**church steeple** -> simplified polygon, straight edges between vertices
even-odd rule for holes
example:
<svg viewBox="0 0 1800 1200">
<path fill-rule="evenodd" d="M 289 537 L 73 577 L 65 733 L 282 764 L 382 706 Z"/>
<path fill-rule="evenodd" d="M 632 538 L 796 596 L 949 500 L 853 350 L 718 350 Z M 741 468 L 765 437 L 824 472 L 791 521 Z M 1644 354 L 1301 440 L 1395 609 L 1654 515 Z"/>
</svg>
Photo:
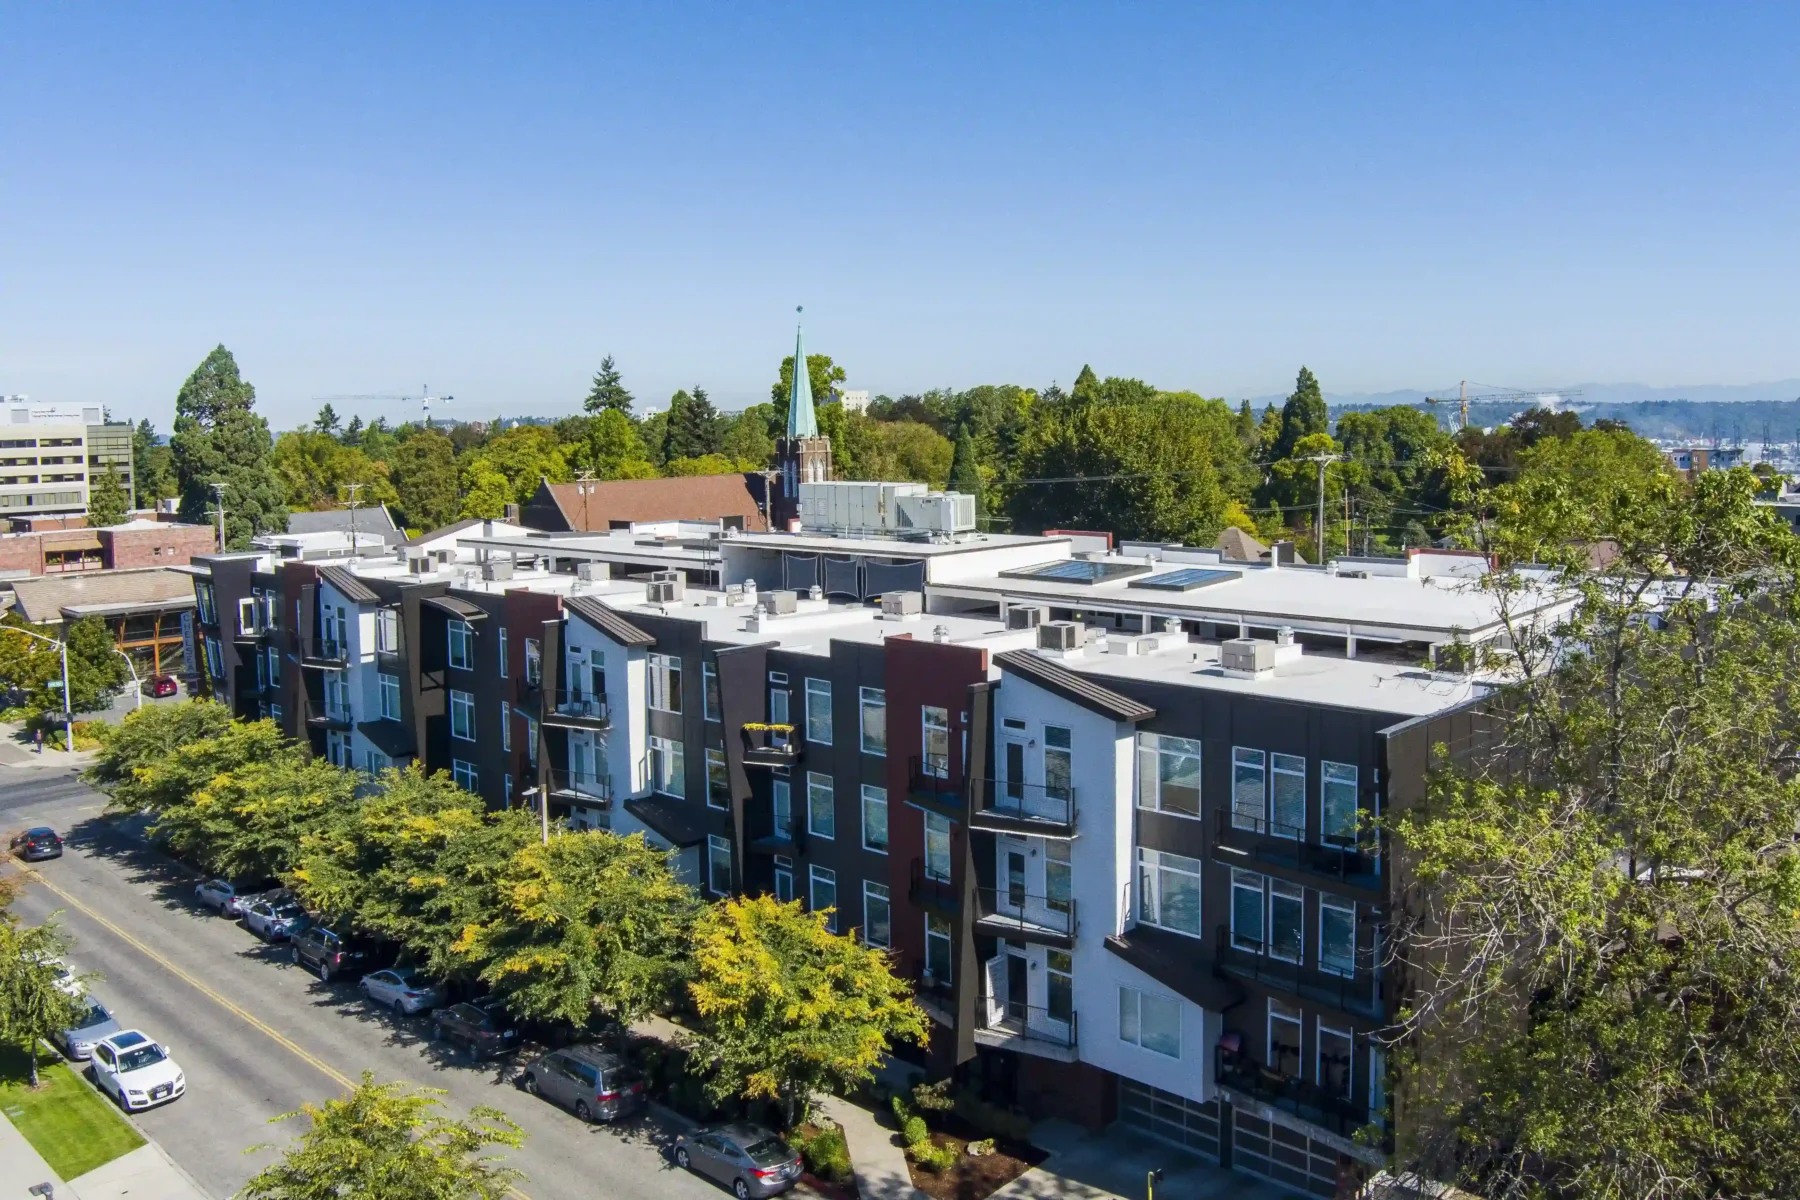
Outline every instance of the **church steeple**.
<svg viewBox="0 0 1800 1200">
<path fill-rule="evenodd" d="M 815 438 L 820 435 L 810 385 L 810 377 L 803 345 L 803 331 L 797 320 L 794 366 L 786 433 L 789 439 Z M 803 312 L 803 308 L 797 307 L 797 313 Z"/>
</svg>

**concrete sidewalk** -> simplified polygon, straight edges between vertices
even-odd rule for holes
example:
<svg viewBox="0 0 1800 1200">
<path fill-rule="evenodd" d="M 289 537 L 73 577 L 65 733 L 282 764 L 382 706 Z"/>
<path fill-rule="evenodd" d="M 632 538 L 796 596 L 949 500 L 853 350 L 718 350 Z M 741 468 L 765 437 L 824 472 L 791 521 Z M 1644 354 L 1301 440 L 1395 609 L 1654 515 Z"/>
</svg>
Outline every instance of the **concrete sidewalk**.
<svg viewBox="0 0 1800 1200">
<path fill-rule="evenodd" d="M 1289 1200 L 1296 1192 L 1217 1166 L 1156 1139 L 1117 1126 L 1095 1135 L 1065 1121 L 1046 1121 L 1033 1128 L 1031 1142 L 1052 1156 L 993 1194 L 990 1200 L 1142 1200 L 1146 1192 L 1146 1173 L 1161 1168 L 1166 1176 L 1155 1192 L 1159 1200 Z"/>
<path fill-rule="evenodd" d="M 55 1188 L 55 1196 L 83 1200 L 214 1200 L 152 1141 L 70 1182 L 60 1179 L 12 1124 L 0 1112 L 0 1200 L 33 1200 L 29 1188 L 46 1183 Z"/>
<path fill-rule="evenodd" d="M 882 1125 L 870 1110 L 837 1096 L 825 1095 L 814 1100 L 813 1111 L 839 1124 L 844 1133 L 858 1191 L 863 1200 L 930 1200 L 925 1194 L 912 1186 L 910 1172 L 903 1149 L 899 1146 L 895 1132 Z"/>
</svg>

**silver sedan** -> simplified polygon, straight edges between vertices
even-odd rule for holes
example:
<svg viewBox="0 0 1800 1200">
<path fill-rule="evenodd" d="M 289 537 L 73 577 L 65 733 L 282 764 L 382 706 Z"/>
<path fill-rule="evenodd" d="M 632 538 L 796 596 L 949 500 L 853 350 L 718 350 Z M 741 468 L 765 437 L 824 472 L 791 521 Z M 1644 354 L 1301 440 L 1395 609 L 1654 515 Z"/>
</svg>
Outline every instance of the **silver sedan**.
<svg viewBox="0 0 1800 1200">
<path fill-rule="evenodd" d="M 370 973 L 361 979 L 360 987 L 371 1002 L 391 1008 L 398 1014 L 410 1015 L 443 1006 L 446 999 L 441 986 L 424 979 L 414 967 L 395 967 Z"/>
</svg>

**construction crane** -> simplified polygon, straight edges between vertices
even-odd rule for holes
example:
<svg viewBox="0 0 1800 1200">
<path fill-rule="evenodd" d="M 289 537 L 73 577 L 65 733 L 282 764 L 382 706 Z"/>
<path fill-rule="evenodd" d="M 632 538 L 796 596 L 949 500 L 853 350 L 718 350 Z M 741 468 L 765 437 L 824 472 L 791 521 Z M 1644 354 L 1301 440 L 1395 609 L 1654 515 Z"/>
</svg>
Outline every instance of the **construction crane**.
<svg viewBox="0 0 1800 1200">
<path fill-rule="evenodd" d="M 428 428 L 431 424 L 431 407 L 434 402 L 445 403 L 454 401 L 454 395 L 433 396 L 428 385 L 422 385 L 421 395 L 401 394 L 348 394 L 317 396 L 311 398 L 316 402 L 352 401 L 357 402 L 403 402 L 417 400 L 422 404 L 424 423 Z"/>
<path fill-rule="evenodd" d="M 1457 397 L 1437 396 L 1427 396 L 1424 401 L 1429 405 L 1455 403 L 1458 407 L 1458 431 L 1469 427 L 1469 404 L 1480 402 L 1496 402 L 1539 401 L 1546 397 L 1561 399 L 1581 395 L 1581 390 L 1559 390 L 1555 389 L 1521 390 L 1504 389 L 1470 394 L 1469 384 L 1466 380 L 1460 382 Z"/>
</svg>

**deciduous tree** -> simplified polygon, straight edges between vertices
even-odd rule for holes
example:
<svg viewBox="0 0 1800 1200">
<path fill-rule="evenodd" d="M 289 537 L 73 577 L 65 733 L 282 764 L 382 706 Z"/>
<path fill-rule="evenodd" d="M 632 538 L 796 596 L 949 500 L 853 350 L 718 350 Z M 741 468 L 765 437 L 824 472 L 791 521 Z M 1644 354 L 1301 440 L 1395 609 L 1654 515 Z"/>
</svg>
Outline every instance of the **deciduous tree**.
<svg viewBox="0 0 1800 1200">
<path fill-rule="evenodd" d="M 61 974 L 54 964 L 67 950 L 67 941 L 52 922 L 34 926 L 23 925 L 8 917 L 0 917 L 0 1037 L 29 1055 L 31 1087 L 38 1087 L 38 1044 L 60 1031 L 74 1026 L 91 1002 L 71 995 L 61 986 Z"/>
<path fill-rule="evenodd" d="M 395 447 L 390 463 L 392 476 L 403 521 L 407 527 L 428 530 L 444 527 L 456 518 L 459 504 L 458 475 L 454 449 L 449 438 L 435 430 L 421 429 L 413 432 Z"/>
</svg>

